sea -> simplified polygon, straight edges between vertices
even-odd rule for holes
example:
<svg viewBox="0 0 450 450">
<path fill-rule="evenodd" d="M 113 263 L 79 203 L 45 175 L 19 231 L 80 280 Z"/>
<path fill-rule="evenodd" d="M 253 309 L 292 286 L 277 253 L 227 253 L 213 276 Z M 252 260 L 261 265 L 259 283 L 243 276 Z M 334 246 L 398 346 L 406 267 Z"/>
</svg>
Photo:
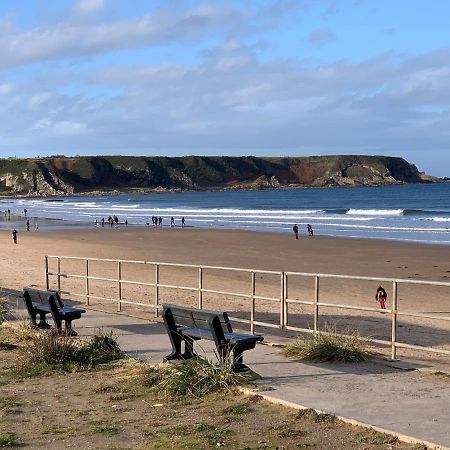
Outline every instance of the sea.
<svg viewBox="0 0 450 450">
<path fill-rule="evenodd" d="M 170 227 L 170 218 L 174 217 L 176 227 L 180 226 L 183 216 L 188 227 L 207 229 L 229 229 L 287 233 L 292 233 L 293 224 L 298 224 L 301 234 L 306 234 L 307 224 L 311 224 L 315 234 L 351 238 L 364 238 L 450 245 L 450 183 L 391 185 L 379 187 L 313 188 L 243 191 L 214 191 L 112 195 L 108 196 L 90 196 L 43 198 L 8 198 L 0 200 L 0 229 L 25 229 L 26 220 L 24 216 L 25 208 L 33 231 L 37 222 L 40 232 L 63 227 L 95 227 L 95 222 L 116 214 L 122 227 L 126 219 L 129 227 L 151 225 L 151 216 L 163 217 L 163 226 Z M 5 213 L 9 208 L 10 214 Z"/>
</svg>

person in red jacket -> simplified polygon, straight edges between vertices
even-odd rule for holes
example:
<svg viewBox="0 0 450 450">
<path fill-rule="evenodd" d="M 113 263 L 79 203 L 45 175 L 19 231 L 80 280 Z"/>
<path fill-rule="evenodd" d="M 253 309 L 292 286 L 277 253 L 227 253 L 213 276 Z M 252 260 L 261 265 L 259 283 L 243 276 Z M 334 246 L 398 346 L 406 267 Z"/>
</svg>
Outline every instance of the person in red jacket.
<svg viewBox="0 0 450 450">
<path fill-rule="evenodd" d="M 381 309 L 386 309 L 387 294 L 384 288 L 380 285 L 377 290 L 376 293 L 375 298 L 376 300 L 379 304 Z"/>
</svg>

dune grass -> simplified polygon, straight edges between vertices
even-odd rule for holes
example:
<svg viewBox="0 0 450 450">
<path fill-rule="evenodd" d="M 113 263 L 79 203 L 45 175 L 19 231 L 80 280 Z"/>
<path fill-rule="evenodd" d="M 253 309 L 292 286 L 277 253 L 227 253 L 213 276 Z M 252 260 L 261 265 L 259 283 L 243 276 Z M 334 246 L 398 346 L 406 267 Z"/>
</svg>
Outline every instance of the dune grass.
<svg viewBox="0 0 450 450">
<path fill-rule="evenodd" d="M 310 338 L 299 338 L 294 342 L 287 345 L 284 350 L 285 355 L 292 358 L 298 358 L 312 361 L 323 362 L 332 362 L 355 363 L 367 361 L 371 357 L 366 349 L 364 339 L 359 336 L 356 332 L 349 335 L 340 335 L 335 330 L 328 327 L 323 331 L 318 332 Z"/>
</svg>

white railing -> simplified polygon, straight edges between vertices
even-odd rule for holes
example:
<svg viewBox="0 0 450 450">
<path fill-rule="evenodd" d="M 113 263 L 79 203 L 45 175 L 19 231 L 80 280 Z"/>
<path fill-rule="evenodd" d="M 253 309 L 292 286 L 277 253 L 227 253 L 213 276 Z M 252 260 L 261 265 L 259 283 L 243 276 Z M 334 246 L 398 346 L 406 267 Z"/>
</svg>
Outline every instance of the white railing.
<svg viewBox="0 0 450 450">
<path fill-rule="evenodd" d="M 249 299 L 250 319 L 229 316 L 233 321 L 250 324 L 250 332 L 254 334 L 255 326 L 276 328 L 313 334 L 319 331 L 319 313 L 321 308 L 332 308 L 370 312 L 378 314 L 389 315 L 391 320 L 391 340 L 366 338 L 367 341 L 391 347 L 391 358 L 396 359 L 397 348 L 403 348 L 427 351 L 450 356 L 450 350 L 426 346 L 409 344 L 404 342 L 399 342 L 397 335 L 399 316 L 422 318 L 439 321 L 450 321 L 450 315 L 444 316 L 439 316 L 435 314 L 400 310 L 398 303 L 398 285 L 403 284 L 450 287 L 450 282 L 442 282 L 418 280 L 314 273 L 290 272 L 215 266 L 207 266 L 161 262 L 58 256 L 49 255 L 45 257 L 45 268 L 46 288 L 50 289 L 50 277 L 56 277 L 56 288 L 59 292 L 76 297 L 84 298 L 88 307 L 91 299 L 113 302 L 117 302 L 117 310 L 122 311 L 122 304 L 127 304 L 153 308 L 156 318 L 160 309 L 160 288 L 166 288 L 187 291 L 197 292 L 199 309 L 203 309 L 203 294 L 214 294 Z M 344 304 L 320 302 L 320 281 L 324 279 L 335 279 L 369 281 L 375 281 L 381 283 L 390 283 L 392 287 L 392 309 L 382 309 Z M 235 272 L 249 275 L 249 293 L 243 293 L 204 288 L 204 270 Z M 198 282 L 196 286 L 187 286 L 161 283 L 160 271 L 161 267 L 197 269 L 198 273 Z M 314 278 L 314 296 L 313 301 L 289 298 L 289 281 L 296 277 Z M 313 329 L 291 326 L 289 320 L 289 308 L 290 304 L 298 304 L 312 307 L 313 315 Z M 122 278 L 122 264 L 148 265 L 154 267 L 154 281 L 150 282 L 126 280 Z M 129 284 L 154 288 L 154 303 L 145 303 L 123 299 L 122 291 L 123 285 Z M 279 277 L 280 283 L 279 294 L 275 297 L 256 295 L 256 277 L 259 273 Z M 256 303 L 259 300 L 278 303 L 279 316 L 278 324 L 255 320 L 256 312 Z M 114 283 L 117 287 L 117 298 L 97 296 L 91 293 L 90 280 Z M 116 277 L 102 277 L 91 275 L 90 262 L 116 263 Z M 84 292 L 61 291 L 61 278 L 84 280 Z M 84 262 L 84 274 L 61 272 L 61 264 L 64 260 L 80 261 Z M 51 260 L 56 260 L 56 273 L 49 270 Z"/>
</svg>

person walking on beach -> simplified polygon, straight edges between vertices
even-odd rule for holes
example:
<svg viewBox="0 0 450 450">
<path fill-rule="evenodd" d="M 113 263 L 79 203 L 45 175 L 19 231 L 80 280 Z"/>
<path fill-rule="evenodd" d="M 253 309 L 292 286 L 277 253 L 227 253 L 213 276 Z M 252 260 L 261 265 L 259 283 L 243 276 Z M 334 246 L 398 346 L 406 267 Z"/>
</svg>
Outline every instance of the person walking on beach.
<svg viewBox="0 0 450 450">
<path fill-rule="evenodd" d="M 35 230 L 38 231 L 39 230 L 39 226 L 37 222 L 35 225 Z"/>
<path fill-rule="evenodd" d="M 183 216 L 181 220 L 182 228 L 186 227 L 185 226 L 185 219 Z"/>
<path fill-rule="evenodd" d="M 101 224 L 102 227 L 104 227 L 105 223 L 105 219 L 106 218 L 102 217 Z"/>
<path fill-rule="evenodd" d="M 298 240 L 298 231 L 299 229 L 296 223 L 295 225 L 294 223 L 293 230 L 295 237 L 295 239 Z"/>
<path fill-rule="evenodd" d="M 173 215 L 171 218 L 170 226 L 173 227 L 175 226 L 175 221 Z"/>
<path fill-rule="evenodd" d="M 158 220 L 158 223 L 161 228 L 163 219 L 163 217 L 162 219 L 161 215 Z"/>
<path fill-rule="evenodd" d="M 29 219 L 27 219 L 26 226 L 27 231 L 30 231 L 30 223 Z"/>
<path fill-rule="evenodd" d="M 15 228 L 12 232 L 12 236 L 14 244 L 17 244 L 17 235 L 18 233 L 16 229 Z"/>
<path fill-rule="evenodd" d="M 312 237 L 314 235 L 312 225 L 310 224 L 307 225 L 308 236 Z"/>
<path fill-rule="evenodd" d="M 375 298 L 378 303 L 379 303 L 380 307 L 380 309 L 386 309 L 387 294 L 384 288 L 380 285 L 377 290 L 376 293 Z"/>
</svg>

